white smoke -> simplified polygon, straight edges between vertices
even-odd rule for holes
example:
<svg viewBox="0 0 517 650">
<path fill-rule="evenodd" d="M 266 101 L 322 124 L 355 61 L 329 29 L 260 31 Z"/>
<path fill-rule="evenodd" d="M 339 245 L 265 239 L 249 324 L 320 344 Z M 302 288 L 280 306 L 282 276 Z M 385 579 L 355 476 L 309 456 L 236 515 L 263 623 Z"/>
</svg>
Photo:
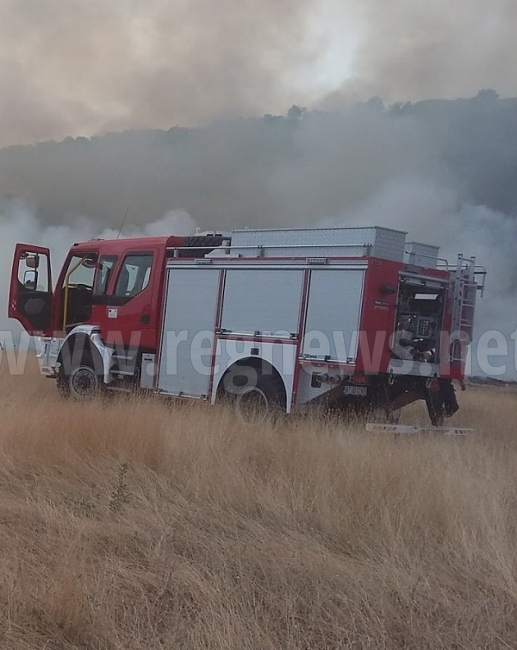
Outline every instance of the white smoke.
<svg viewBox="0 0 517 650">
<path fill-rule="evenodd" d="M 9 287 L 14 250 L 17 243 L 33 244 L 50 248 L 53 280 L 55 282 L 70 247 L 77 242 L 88 241 L 95 237 L 103 239 L 115 239 L 120 233 L 112 229 L 105 229 L 99 232 L 94 221 L 86 217 L 76 218 L 72 224 L 51 226 L 44 225 L 37 215 L 36 211 L 23 201 L 12 199 L 0 203 L 0 276 L 3 280 L 0 284 L 0 331 L 13 331 L 13 337 L 16 341 L 20 331 L 20 325 L 7 317 Z M 196 223 L 185 210 L 168 211 L 161 219 L 140 227 L 131 226 L 126 229 L 122 228 L 121 237 L 138 237 L 145 236 L 178 235 L 182 236 L 195 233 Z"/>
<path fill-rule="evenodd" d="M 517 374 L 515 347 L 516 343 L 511 336 L 517 329 L 517 261 L 514 244 L 517 239 L 517 220 L 507 215 L 484 206 L 460 202 L 455 193 L 432 182 L 414 177 L 406 177 L 387 183 L 354 211 L 321 221 L 320 225 L 365 226 L 377 225 L 407 231 L 407 241 L 418 241 L 440 247 L 440 257 L 445 258 L 451 265 L 456 263 L 458 253 L 468 258 L 475 257 L 477 264 L 486 268 L 486 287 L 483 297 L 478 295 L 476 311 L 474 341 L 471 349 L 476 352 L 470 358 L 472 374 L 492 374 L 490 368 L 506 365 L 500 378 L 515 378 Z M 498 351 L 507 351 L 503 354 L 486 359 L 486 355 L 496 351 L 498 339 L 501 343 Z"/>
<path fill-rule="evenodd" d="M 134 228 L 124 233 L 124 236 L 161 236 L 170 235 L 185 236 L 194 234 L 196 230 L 197 225 L 194 219 L 184 210 L 170 210 L 162 218 L 147 224 L 142 228 Z"/>
</svg>

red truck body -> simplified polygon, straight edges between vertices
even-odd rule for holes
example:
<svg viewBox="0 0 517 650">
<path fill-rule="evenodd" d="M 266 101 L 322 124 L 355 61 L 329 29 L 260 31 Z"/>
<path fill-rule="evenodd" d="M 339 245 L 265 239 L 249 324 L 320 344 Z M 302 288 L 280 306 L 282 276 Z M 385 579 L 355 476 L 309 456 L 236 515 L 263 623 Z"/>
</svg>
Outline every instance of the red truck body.
<svg viewBox="0 0 517 650">
<path fill-rule="evenodd" d="M 9 317 L 18 319 L 26 330 L 38 340 L 41 372 L 56 378 L 64 392 L 87 398 L 101 389 L 126 390 L 143 387 L 164 394 L 215 401 L 237 367 L 244 387 L 233 386 L 231 392 L 244 402 L 244 397 L 279 403 L 287 412 L 304 410 L 310 405 L 334 402 L 344 408 L 380 407 L 391 419 L 400 408 L 418 399 L 425 399 L 433 424 L 458 409 L 451 381 L 464 379 L 466 351 L 472 336 L 476 292 L 483 285 L 484 272 L 470 259 L 459 257 L 455 267 L 438 258 L 437 248 L 405 242 L 405 233 L 382 228 L 235 231 L 231 233 L 202 233 L 192 237 L 161 237 L 89 241 L 72 246 L 53 288 L 49 249 L 18 243 L 14 256 L 9 303 Z M 171 331 L 176 337 L 180 330 L 186 333 L 183 347 L 169 347 Z M 313 352 L 307 338 L 318 335 L 326 350 Z M 204 363 L 196 359 L 201 329 L 205 337 Z M 241 356 L 227 352 L 236 340 L 244 348 Z M 172 358 L 180 370 L 168 372 Z M 272 360 L 281 352 L 282 362 Z"/>
</svg>

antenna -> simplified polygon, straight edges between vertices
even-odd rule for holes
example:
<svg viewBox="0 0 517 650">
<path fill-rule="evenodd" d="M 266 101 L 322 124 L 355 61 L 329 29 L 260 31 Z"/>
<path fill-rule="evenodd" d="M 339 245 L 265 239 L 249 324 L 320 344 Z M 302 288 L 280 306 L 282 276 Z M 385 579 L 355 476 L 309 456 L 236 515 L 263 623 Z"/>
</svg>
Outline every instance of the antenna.
<svg viewBox="0 0 517 650">
<path fill-rule="evenodd" d="M 127 217 L 129 212 L 129 206 L 127 206 L 125 212 L 123 219 L 121 223 L 119 231 L 116 239 L 118 240 L 120 236 L 125 223 Z"/>
</svg>

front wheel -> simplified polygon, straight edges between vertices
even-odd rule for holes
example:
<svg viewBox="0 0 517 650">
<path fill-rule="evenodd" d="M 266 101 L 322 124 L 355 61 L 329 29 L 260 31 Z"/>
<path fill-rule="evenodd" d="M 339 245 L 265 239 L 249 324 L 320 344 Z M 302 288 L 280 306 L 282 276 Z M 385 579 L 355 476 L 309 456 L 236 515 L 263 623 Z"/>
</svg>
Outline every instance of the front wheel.
<svg viewBox="0 0 517 650">
<path fill-rule="evenodd" d="M 58 380 L 58 389 L 63 396 L 82 401 L 90 400 L 100 394 L 103 385 L 102 378 L 95 369 L 92 359 L 86 356 L 81 362 L 81 364 L 71 369 L 67 376 L 61 371 Z"/>
</svg>

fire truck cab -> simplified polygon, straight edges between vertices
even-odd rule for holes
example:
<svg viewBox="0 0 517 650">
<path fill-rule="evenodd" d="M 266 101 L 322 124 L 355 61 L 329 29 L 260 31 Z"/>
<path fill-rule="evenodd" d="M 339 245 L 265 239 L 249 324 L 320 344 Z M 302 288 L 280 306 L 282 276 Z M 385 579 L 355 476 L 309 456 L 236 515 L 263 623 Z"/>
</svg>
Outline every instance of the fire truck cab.
<svg viewBox="0 0 517 650">
<path fill-rule="evenodd" d="M 459 256 L 454 266 L 439 258 L 437 247 L 407 241 L 405 232 L 384 228 L 279 229 L 200 233 L 192 237 L 164 237 L 90 241 L 73 245 L 53 287 L 49 249 L 18 243 L 14 256 L 9 303 L 9 317 L 17 319 L 36 340 L 41 370 L 45 375 L 56 378 L 61 392 L 84 400 L 103 390 L 129 391 L 139 388 L 170 396 L 199 399 L 214 403 L 222 397 L 234 400 L 243 409 L 257 404 L 287 412 L 302 412 L 317 406 L 327 409 L 381 410 L 393 421 L 401 408 L 418 399 L 424 399 L 433 425 L 458 409 L 452 381 L 464 379 L 466 353 L 472 337 L 476 293 L 483 288 L 485 272 L 473 259 Z"/>
</svg>

